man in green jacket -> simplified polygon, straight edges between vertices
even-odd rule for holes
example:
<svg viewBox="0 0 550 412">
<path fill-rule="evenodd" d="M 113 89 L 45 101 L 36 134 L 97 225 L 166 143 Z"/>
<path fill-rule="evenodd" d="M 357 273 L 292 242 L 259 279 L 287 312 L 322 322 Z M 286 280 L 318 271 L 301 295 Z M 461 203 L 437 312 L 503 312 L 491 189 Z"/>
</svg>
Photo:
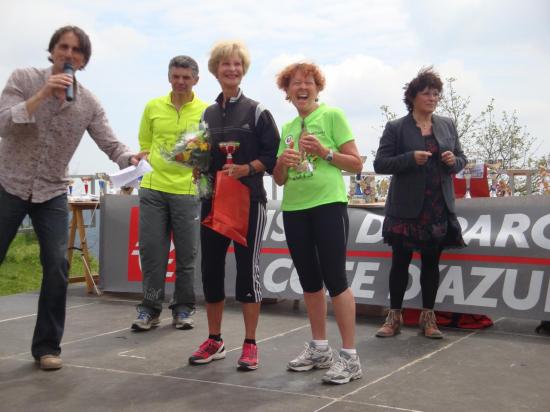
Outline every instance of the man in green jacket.
<svg viewBox="0 0 550 412">
<path fill-rule="evenodd" d="M 147 103 L 142 117 L 139 134 L 140 151 L 149 151 L 148 159 L 153 169 L 143 177 L 139 192 L 140 201 L 139 244 L 141 267 L 143 275 L 143 300 L 137 307 L 138 315 L 132 324 L 133 330 L 148 330 L 160 323 L 159 317 L 164 299 L 165 281 L 172 237 L 176 258 L 175 284 L 173 296 L 169 306 L 173 315 L 173 325 L 179 329 L 191 329 L 195 325 L 191 317 L 195 310 L 194 277 L 199 225 L 199 202 L 193 181 L 192 170 L 166 161 L 161 154 L 162 149 L 170 150 L 183 132 L 197 128 L 204 110 L 208 105 L 194 95 L 193 88 L 199 80 L 197 62 L 188 56 L 177 56 L 170 60 L 168 75 L 172 90 L 168 95 L 156 98 Z"/>
</svg>

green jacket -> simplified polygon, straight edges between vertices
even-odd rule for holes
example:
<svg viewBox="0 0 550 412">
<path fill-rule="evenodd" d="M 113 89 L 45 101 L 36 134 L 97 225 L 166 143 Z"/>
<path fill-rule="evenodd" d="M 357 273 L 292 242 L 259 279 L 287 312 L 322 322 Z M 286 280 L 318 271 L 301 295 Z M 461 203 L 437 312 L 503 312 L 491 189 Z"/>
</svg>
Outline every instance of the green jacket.
<svg viewBox="0 0 550 412">
<path fill-rule="evenodd" d="M 147 103 L 140 123 L 139 137 L 140 151 L 150 151 L 148 160 L 152 167 L 152 171 L 143 176 L 141 184 L 142 188 L 152 189 L 173 194 L 196 194 L 195 185 L 193 184 L 192 169 L 188 168 L 166 161 L 161 154 L 161 148 L 170 151 L 183 132 L 189 129 L 196 129 L 204 110 L 208 105 L 194 95 L 193 100 L 182 106 L 178 112 L 171 101 L 171 92 L 167 95 L 153 99 Z"/>
</svg>

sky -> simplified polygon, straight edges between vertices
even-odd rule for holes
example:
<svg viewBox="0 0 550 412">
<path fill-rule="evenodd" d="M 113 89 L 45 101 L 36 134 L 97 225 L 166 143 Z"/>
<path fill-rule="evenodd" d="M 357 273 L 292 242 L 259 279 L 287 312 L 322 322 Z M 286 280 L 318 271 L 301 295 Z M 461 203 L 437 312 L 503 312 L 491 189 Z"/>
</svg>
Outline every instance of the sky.
<svg viewBox="0 0 550 412">
<path fill-rule="evenodd" d="M 207 70 L 210 48 L 217 40 L 236 39 L 244 41 L 250 50 L 252 64 L 242 83 L 243 92 L 249 97 L 259 101 L 271 111 L 279 127 L 297 115 L 275 83 L 275 76 L 285 65 L 302 60 L 313 61 L 320 66 L 327 78 L 327 86 L 320 96 L 321 101 L 345 110 L 361 154 L 368 156 L 364 170 L 372 170 L 372 151 L 376 150 L 384 122 L 380 106 L 387 105 L 398 115 L 407 114 L 402 100 L 403 86 L 414 77 L 421 67 L 433 65 L 443 78 L 455 78 L 455 88 L 460 95 L 471 99 L 470 111 L 476 115 L 494 98 L 497 113 L 517 111 L 520 122 L 537 141 L 533 149 L 541 156 L 550 153 L 547 118 L 550 114 L 550 3 L 546 0 L 338 0 L 280 0 L 276 1 L 224 0 L 192 1 L 178 0 L 97 0 L 93 1 L 23 0 L 0 0 L 0 26 L 4 35 L 0 47 L 0 82 L 3 86 L 13 69 L 20 67 L 48 67 L 46 46 L 56 28 L 68 24 L 80 26 L 90 35 L 93 55 L 85 70 L 77 73 L 78 80 L 98 97 L 118 138 L 136 151 L 139 123 L 146 101 L 170 92 L 167 74 L 168 61 L 175 55 L 185 54 L 194 57 L 200 65 L 200 80 L 194 91 L 202 99 L 211 103 L 220 91 L 217 81 Z M 95 145 L 86 134 L 69 167 L 69 174 L 85 174 L 116 171 L 117 167 Z"/>
</svg>

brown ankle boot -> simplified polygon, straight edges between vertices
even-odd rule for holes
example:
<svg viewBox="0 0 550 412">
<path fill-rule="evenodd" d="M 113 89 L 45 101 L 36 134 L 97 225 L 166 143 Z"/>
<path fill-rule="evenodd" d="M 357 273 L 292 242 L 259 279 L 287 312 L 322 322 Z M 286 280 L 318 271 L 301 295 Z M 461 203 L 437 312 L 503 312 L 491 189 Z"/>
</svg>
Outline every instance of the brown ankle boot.
<svg viewBox="0 0 550 412">
<path fill-rule="evenodd" d="M 438 328 L 436 321 L 436 317 L 433 310 L 423 309 L 420 315 L 419 321 L 419 325 L 423 332 L 425 337 L 433 339 L 439 339 L 443 338 L 443 334 Z"/>
<path fill-rule="evenodd" d="M 400 327 L 403 321 L 400 309 L 393 309 L 388 312 L 385 322 L 381 328 L 376 332 L 376 337 L 391 337 L 399 333 L 400 333 Z"/>
</svg>

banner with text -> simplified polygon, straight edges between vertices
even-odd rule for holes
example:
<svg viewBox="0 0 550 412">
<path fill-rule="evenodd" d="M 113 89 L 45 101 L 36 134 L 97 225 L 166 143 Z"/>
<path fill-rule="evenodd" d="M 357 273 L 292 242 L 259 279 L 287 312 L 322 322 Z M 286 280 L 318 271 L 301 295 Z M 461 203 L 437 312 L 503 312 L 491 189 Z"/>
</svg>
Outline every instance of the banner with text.
<svg viewBox="0 0 550 412">
<path fill-rule="evenodd" d="M 436 301 L 436 309 L 458 312 L 540 319 L 550 319 L 550 197 L 533 196 L 529 197 L 457 199 L 457 212 L 468 248 L 444 251 L 440 263 L 441 279 Z M 389 306 L 388 278 L 391 262 L 391 249 L 383 243 L 381 235 L 383 208 L 350 208 L 350 231 L 346 266 L 349 282 L 358 303 Z M 130 209 L 137 205 L 137 197 L 105 196 L 102 205 L 100 260 L 100 271 L 104 288 L 113 291 L 141 291 L 141 274 L 135 274 L 139 252 L 136 241 L 135 217 L 132 225 Z M 261 268 L 264 297 L 301 298 L 302 293 L 297 274 L 287 249 L 278 201 L 269 201 L 268 216 L 261 256 Z M 421 307 L 420 258 L 415 255 L 410 267 L 410 277 L 404 303 L 405 307 Z M 229 297 L 233 294 L 235 277 L 234 258 L 229 252 L 226 269 L 226 291 Z M 200 271 L 196 270 L 197 292 L 201 292 Z M 171 276 L 174 270 L 171 266 L 166 276 Z"/>
</svg>

